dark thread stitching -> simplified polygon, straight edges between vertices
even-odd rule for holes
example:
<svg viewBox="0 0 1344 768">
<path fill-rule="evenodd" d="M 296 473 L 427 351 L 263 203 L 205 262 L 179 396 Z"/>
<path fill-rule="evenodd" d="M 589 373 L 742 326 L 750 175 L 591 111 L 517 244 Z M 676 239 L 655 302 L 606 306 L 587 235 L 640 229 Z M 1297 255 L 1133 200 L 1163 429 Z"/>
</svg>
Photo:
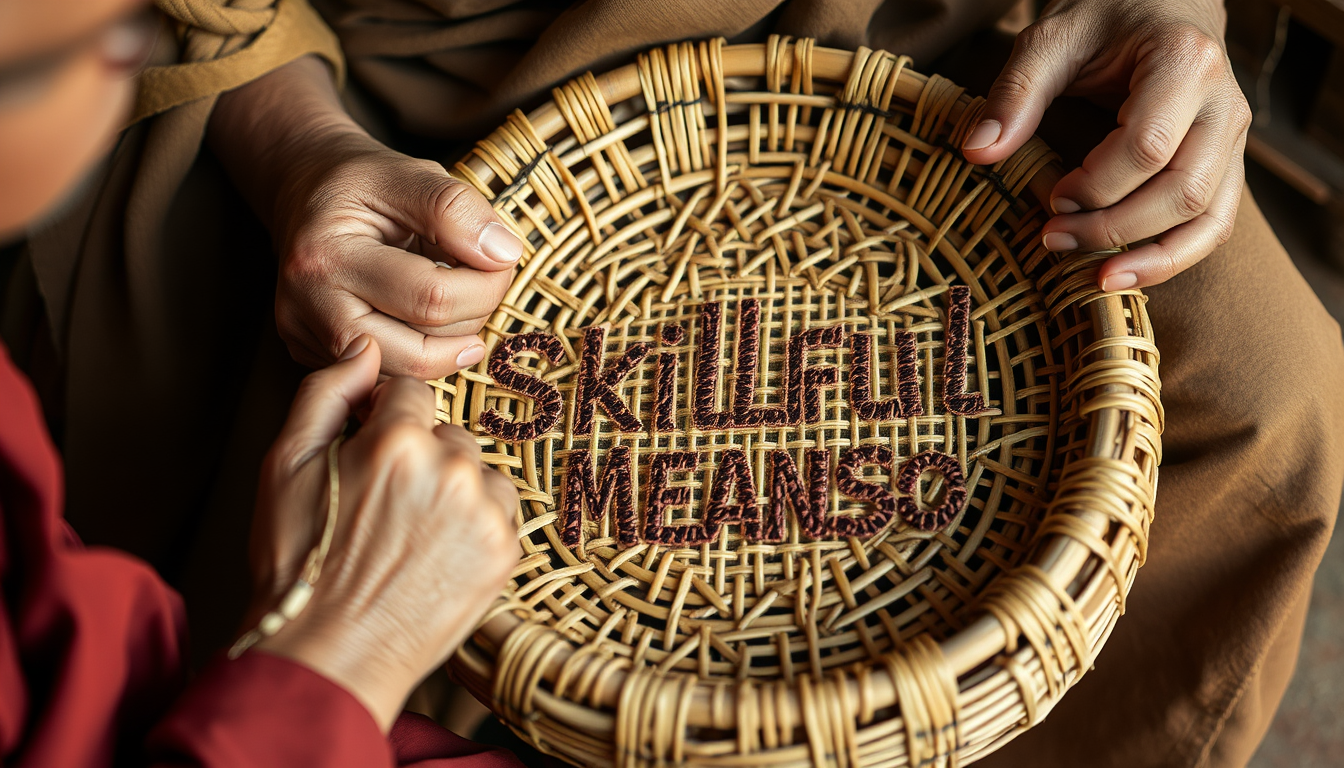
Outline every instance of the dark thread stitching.
<svg viewBox="0 0 1344 768">
<path fill-rule="evenodd" d="M 675 429 L 675 406 L 679 361 L 677 353 L 662 352 L 657 357 L 654 385 L 654 430 L 659 431 L 669 431 Z M 664 345 L 674 346 L 682 344 L 685 338 L 685 330 L 681 325 L 668 323 L 661 326 L 659 335 Z"/>
<path fill-rule="evenodd" d="M 657 356 L 654 386 L 654 430 L 659 431 L 670 431 L 675 429 L 675 401 L 678 367 L 678 357 L 675 353 L 665 352 Z"/>
<path fill-rule="evenodd" d="M 686 107 L 698 105 L 704 103 L 706 97 L 702 96 L 692 100 L 674 101 L 667 102 L 663 101 L 655 101 L 652 108 L 646 111 L 651 114 L 661 114 L 678 107 Z"/>
<path fill-rule="evenodd" d="M 1000 195 L 1015 205 L 1020 200 L 1011 190 L 1001 175 L 994 171 L 991 166 L 972 165 L 972 177 L 982 177 L 988 179 Z M 964 160 L 961 149 L 944 140 L 935 145 Z"/>
<path fill-rule="evenodd" d="M 786 508 L 791 508 L 803 531 L 813 538 L 818 538 L 815 533 L 821 526 L 830 491 L 830 452 L 825 449 L 810 449 L 806 451 L 807 488 L 803 487 L 796 465 L 787 450 L 777 449 L 770 453 L 771 485 L 767 518 L 759 534 L 760 541 L 777 543 L 783 541 L 787 527 L 785 523 Z"/>
<path fill-rule="evenodd" d="M 830 451 L 816 448 L 805 451 L 805 466 L 808 479 L 807 489 L 802 488 L 796 474 L 788 481 L 789 494 L 785 497 L 790 502 L 802 532 L 811 539 L 827 538 L 826 514 L 830 492 Z"/>
<path fill-rule="evenodd" d="M 629 433 L 643 431 L 643 425 L 622 400 L 616 390 L 620 383 L 651 351 L 651 345 L 645 341 L 632 344 L 614 364 L 604 369 L 603 353 L 606 329 L 600 326 L 584 329 L 580 370 L 578 376 L 574 424 L 574 435 L 591 435 L 594 423 L 595 405 L 599 406 L 615 424 L 618 431 Z"/>
<path fill-rule="evenodd" d="M 970 292 L 968 286 L 952 286 L 949 290 L 949 306 L 947 312 L 947 326 L 944 332 L 944 351 L 943 402 L 948 413 L 965 416 L 974 416 L 987 409 L 981 392 L 967 393 L 967 347 L 969 339 Z"/>
<path fill-rule="evenodd" d="M 676 346 L 682 344 L 685 339 L 685 330 L 682 325 L 673 323 L 663 324 L 660 329 L 660 336 L 664 344 L 672 346 Z"/>
<path fill-rule="evenodd" d="M 565 517 L 561 540 L 567 547 L 578 548 L 582 540 L 583 513 L 586 507 L 590 519 L 600 523 L 606 516 L 613 501 L 616 508 L 614 520 L 620 547 L 632 547 L 638 543 L 636 512 L 634 508 L 631 454 L 629 446 L 615 446 L 608 452 L 599 483 L 594 481 L 594 463 L 591 452 L 585 449 L 572 452 L 566 461 L 562 505 Z"/>
<path fill-rule="evenodd" d="M 699 429 L 724 429 L 730 426 L 731 411 L 714 411 L 716 390 L 720 376 L 720 329 L 722 321 L 723 302 L 710 302 L 704 304 L 697 323 L 699 339 L 694 370 L 694 385 L 692 415 L 693 424 Z"/>
<path fill-rule="evenodd" d="M 760 518 L 757 506 L 757 493 L 747 455 L 742 449 L 730 448 L 720 453 L 720 463 L 712 484 L 710 498 L 705 510 L 704 523 L 709 535 L 709 542 L 717 539 L 723 525 L 729 523 L 744 524 L 743 535 L 747 535 L 747 528 L 760 529 Z"/>
<path fill-rule="evenodd" d="M 495 200 L 506 200 L 528 183 L 530 175 L 549 153 L 551 149 L 547 145 L 543 151 L 522 167 L 511 182 L 494 197 Z"/>
<path fill-rule="evenodd" d="M 788 425 L 810 424 L 819 421 L 821 413 L 821 391 L 824 387 L 837 385 L 839 371 L 833 366 L 808 366 L 806 362 L 807 351 L 840 347 L 844 339 L 844 327 L 839 325 L 823 328 L 811 328 L 794 335 L 789 340 L 785 366 Z"/>
<path fill-rule="evenodd" d="M 875 465 L 890 473 L 894 460 L 893 452 L 885 446 L 869 445 L 849 448 L 841 452 L 836 472 L 837 489 L 840 494 L 852 499 L 872 503 L 872 510 L 862 517 L 838 516 L 829 516 L 826 521 L 827 534 L 834 537 L 871 537 L 881 530 L 890 522 L 897 509 L 896 498 L 886 487 L 863 479 L 862 466 Z"/>
<path fill-rule="evenodd" d="M 897 359 L 898 392 L 901 405 L 901 416 L 918 416 L 924 414 L 919 383 L 917 352 L 917 339 L 914 332 L 906 330 L 897 330 L 894 335 Z"/>
<path fill-rule="evenodd" d="M 919 395 L 915 336 L 911 331 L 898 330 L 894 334 L 897 373 L 896 394 L 886 400 L 876 400 L 873 396 L 872 367 L 873 357 L 873 338 L 871 334 L 854 332 L 849 339 L 851 352 L 850 371 L 850 398 L 851 406 L 859 418 L 871 421 L 885 421 L 922 415 L 922 403 Z"/>
<path fill-rule="evenodd" d="M 688 505 L 691 500 L 691 489 L 685 486 L 669 487 L 670 473 L 694 471 L 699 465 L 699 454 L 692 451 L 671 451 L 652 455 L 649 467 L 649 480 L 645 490 L 647 499 L 644 526 L 645 541 L 670 546 L 686 546 L 702 544 L 711 539 L 703 520 L 695 525 L 667 525 L 664 519 L 667 508 Z"/>
<path fill-rule="evenodd" d="M 733 425 L 737 427 L 782 426 L 787 423 L 788 413 L 785 407 L 779 406 L 753 407 L 758 379 L 760 309 L 759 300 L 750 298 L 741 300 L 738 306 L 738 332 L 735 365 L 735 386 L 733 410 Z"/>
<path fill-rule="evenodd" d="M 904 495 L 897 502 L 897 509 L 902 518 L 913 527 L 928 532 L 937 531 L 944 527 L 960 512 L 967 498 L 967 489 L 960 465 L 956 458 L 935 450 L 927 450 L 907 460 L 901 467 L 896 484 L 897 490 Z M 945 485 L 943 501 L 932 510 L 921 509 L 914 497 L 918 494 L 918 481 L 925 471 L 937 471 L 943 476 Z"/>
<path fill-rule="evenodd" d="M 512 421 L 495 409 L 485 410 L 479 418 L 479 424 L 488 435 L 507 442 L 522 442 L 531 440 L 553 428 L 561 418 L 563 411 L 563 399 L 557 387 L 510 365 L 515 356 L 524 351 L 540 352 L 553 366 L 565 359 L 564 347 L 558 338 L 547 332 L 530 332 L 516 335 L 498 344 L 492 352 L 486 369 L 499 387 L 530 397 L 536 402 L 536 409 L 532 419 L 524 422 Z"/>
</svg>

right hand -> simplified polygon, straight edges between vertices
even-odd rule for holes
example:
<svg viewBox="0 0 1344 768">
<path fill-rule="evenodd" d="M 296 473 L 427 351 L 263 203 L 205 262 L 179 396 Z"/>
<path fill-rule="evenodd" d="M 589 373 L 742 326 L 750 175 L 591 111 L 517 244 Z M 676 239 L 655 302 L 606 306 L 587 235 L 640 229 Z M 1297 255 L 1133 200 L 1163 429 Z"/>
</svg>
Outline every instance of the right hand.
<svg viewBox="0 0 1344 768">
<path fill-rule="evenodd" d="M 371 335 L 380 344 L 384 374 L 437 379 L 481 361 L 486 349 L 477 335 L 508 289 L 524 248 L 477 190 L 451 177 L 440 164 L 395 152 L 372 137 L 345 112 L 327 66 L 314 56 L 305 56 L 221 96 L 210 118 L 209 143 L 242 192 L 270 229 L 280 257 L 275 313 L 279 333 L 296 361 L 317 368 L 328 365 L 361 334 Z"/>
<path fill-rule="evenodd" d="M 340 497 L 338 528 L 309 605 L 275 635 L 258 643 L 256 648 L 300 662 L 352 692 L 367 708 L 386 732 L 414 687 L 465 640 L 483 613 L 500 593 L 520 555 L 516 532 L 517 492 L 509 478 L 481 463 L 479 446 L 468 432 L 455 425 L 435 425 L 432 390 L 413 378 L 392 378 L 376 386 L 382 356 L 376 341 L 361 335 L 337 364 L 310 375 L 301 387 L 286 424 L 264 463 L 253 537 L 253 565 L 258 597 L 250 613 L 254 621 L 275 605 L 292 584 L 324 524 L 327 498 L 327 446 L 342 430 L 351 414 L 368 405 L 368 419 L 339 449 Z"/>
<path fill-rule="evenodd" d="M 524 248 L 475 189 L 451 177 L 439 163 L 413 158 L 391 150 L 363 132 L 340 132 L 315 139 L 296 153 L 276 205 L 273 227 L 280 255 L 276 308 L 277 329 L 297 361 L 315 367 L 328 364 L 360 334 L 368 333 L 382 345 L 384 373 L 424 379 L 439 378 L 480 362 L 486 349 L 477 335 L 506 292 Z"/>
</svg>

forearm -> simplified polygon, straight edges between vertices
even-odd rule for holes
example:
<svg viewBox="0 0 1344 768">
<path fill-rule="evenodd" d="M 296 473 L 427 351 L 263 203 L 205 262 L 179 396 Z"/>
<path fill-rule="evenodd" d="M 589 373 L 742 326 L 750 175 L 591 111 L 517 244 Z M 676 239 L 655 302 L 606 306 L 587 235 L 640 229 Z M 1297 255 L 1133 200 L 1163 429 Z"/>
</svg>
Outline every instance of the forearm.
<svg viewBox="0 0 1344 768">
<path fill-rule="evenodd" d="M 328 155 L 343 142 L 360 143 L 371 141 L 366 132 L 350 117 L 341 104 L 328 65 L 310 54 L 220 97 L 208 125 L 207 143 L 228 171 L 236 186 L 268 227 L 274 229 L 277 202 L 285 190 L 313 168 L 311 149 L 320 145 Z"/>
</svg>

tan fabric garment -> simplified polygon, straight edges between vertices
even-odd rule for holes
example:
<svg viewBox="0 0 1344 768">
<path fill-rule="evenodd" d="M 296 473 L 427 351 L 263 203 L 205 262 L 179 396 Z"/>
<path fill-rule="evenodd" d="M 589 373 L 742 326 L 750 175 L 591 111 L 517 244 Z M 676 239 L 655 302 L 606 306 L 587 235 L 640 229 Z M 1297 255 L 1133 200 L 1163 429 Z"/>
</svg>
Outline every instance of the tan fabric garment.
<svg viewBox="0 0 1344 768">
<path fill-rule="evenodd" d="M 1247 195 L 1232 240 L 1205 261 L 1151 292 L 1150 309 L 1162 354 L 1163 397 L 1169 419 L 1151 551 L 1124 616 L 1093 670 L 1044 722 L 982 763 L 988 766 L 1244 766 L 1267 727 L 1296 657 L 1306 591 L 1334 524 L 1344 467 L 1344 357 L 1338 332 Z M 179 163 L 162 172 L 166 149 L 198 145 L 204 120 L 187 105 L 129 132 L 99 196 L 64 220 L 88 236 L 65 238 L 79 255 L 69 324 L 66 449 L 71 481 L 71 518 L 90 540 L 126 545 L 161 564 L 184 586 L 197 636 L 218 644 L 227 636 L 230 604 L 218 597 L 243 581 L 242 549 L 255 463 L 281 416 L 295 376 L 273 335 L 268 297 L 273 277 L 264 239 L 207 154 L 186 172 Z M 317 0 L 345 47 L 352 79 L 386 117 L 432 152 L 446 152 L 450 142 L 477 137 L 510 109 L 543 100 L 551 86 L 586 68 L 606 69 L 652 43 L 716 34 L 750 40 L 777 31 L 850 47 L 864 44 L 916 54 L 918 67 L 938 70 L 983 92 L 1006 51 L 978 43 L 934 64 L 933 56 L 1000 13 L 1004 4 L 946 0 L 834 1 L 591 0 L 571 6 L 479 0 Z M 1042 133 L 1074 163 L 1110 128 L 1114 117 L 1072 102 L 1054 110 Z M 48 298 L 62 295 L 59 282 L 42 282 Z M 140 481 L 147 467 L 162 473 L 153 485 Z"/>
<path fill-rule="evenodd" d="M 703 0 L 591 0 L 570 4 L 537 0 L 313 0 L 340 36 L 354 79 L 374 96 L 407 131 L 439 139 L 475 140 L 494 128 L 508 111 L 544 100 L 553 86 L 588 69 L 599 72 L 626 61 L 648 46 L 685 39 L 718 36 L 746 40 L 777 32 L 818 39 L 821 44 L 853 49 L 861 45 L 908 53 L 921 65 L 964 35 L 1001 17 L 1014 0 Z"/>
</svg>

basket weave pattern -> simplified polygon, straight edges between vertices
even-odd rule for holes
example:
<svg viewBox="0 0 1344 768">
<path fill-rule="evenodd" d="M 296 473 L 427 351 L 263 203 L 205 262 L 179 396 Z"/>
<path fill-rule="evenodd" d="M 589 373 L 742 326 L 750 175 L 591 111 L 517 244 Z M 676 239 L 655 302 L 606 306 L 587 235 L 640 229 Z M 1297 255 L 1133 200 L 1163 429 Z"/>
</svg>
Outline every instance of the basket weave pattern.
<svg viewBox="0 0 1344 768">
<path fill-rule="evenodd" d="M 773 37 L 766 45 L 728 46 L 717 40 L 652 49 L 624 70 L 572 80 L 530 117 L 517 112 L 456 168 L 529 243 L 517 279 L 487 328 L 487 347 L 520 346 L 438 383 L 439 419 L 474 429 L 489 463 L 512 474 L 523 498 L 519 521 L 523 555 L 508 590 L 452 664 L 458 677 L 530 743 L 581 765 L 955 765 L 988 753 L 1044 716 L 1089 667 L 1118 617 L 1146 546 L 1160 456 L 1157 357 L 1140 292 L 1099 293 L 1094 271 L 1106 254 L 1052 254 L 1041 245 L 1042 197 L 1059 177 L 1055 158 L 1038 139 L 992 169 L 967 165 L 955 150 L 983 105 L 947 80 L 910 71 L 905 56 L 815 48 L 812 41 Z M 633 507 L 622 517 L 620 483 L 602 484 L 627 460 Z M 559 399 L 547 395 L 502 378 L 510 370 L 546 384 Z M 580 466 L 589 466 L 593 506 L 580 504 Z M 800 480 L 796 496 L 782 496 L 781 464 Z M 808 482 L 831 491 L 808 508 Z M 918 463 L 925 457 L 949 457 L 943 471 Z M 864 485 L 896 490 L 884 502 Z"/>
</svg>

